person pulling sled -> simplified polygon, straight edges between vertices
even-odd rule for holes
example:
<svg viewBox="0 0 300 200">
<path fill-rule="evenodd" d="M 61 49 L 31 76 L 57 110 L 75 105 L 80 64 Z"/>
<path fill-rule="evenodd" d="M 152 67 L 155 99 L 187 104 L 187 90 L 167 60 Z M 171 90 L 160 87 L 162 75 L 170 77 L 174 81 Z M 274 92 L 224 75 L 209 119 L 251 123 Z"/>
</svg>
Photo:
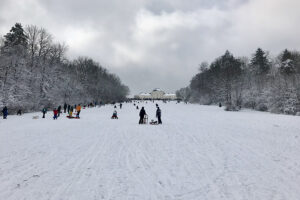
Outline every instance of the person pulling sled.
<svg viewBox="0 0 300 200">
<path fill-rule="evenodd" d="M 148 122 L 148 117 L 144 108 L 143 106 L 142 109 L 140 111 L 139 115 L 140 117 L 139 124 L 147 124 Z"/>
</svg>

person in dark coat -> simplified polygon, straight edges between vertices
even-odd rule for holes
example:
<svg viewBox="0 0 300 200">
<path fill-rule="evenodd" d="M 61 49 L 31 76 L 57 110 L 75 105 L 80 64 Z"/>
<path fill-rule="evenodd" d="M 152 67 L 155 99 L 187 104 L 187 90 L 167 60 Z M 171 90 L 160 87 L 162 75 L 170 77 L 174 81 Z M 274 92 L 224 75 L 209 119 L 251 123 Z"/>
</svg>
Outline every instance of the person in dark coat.
<svg viewBox="0 0 300 200">
<path fill-rule="evenodd" d="M 120 103 L 120 109 L 122 109 L 122 103 Z"/>
<path fill-rule="evenodd" d="M 67 113 L 70 113 L 71 106 L 69 104 L 67 107 Z"/>
<path fill-rule="evenodd" d="M 57 108 L 58 113 L 57 117 L 59 117 L 61 112 L 61 106 L 58 106 L 58 110 Z"/>
<path fill-rule="evenodd" d="M 47 113 L 47 109 L 45 107 L 42 109 L 43 117 L 41 118 L 45 118 L 45 114 Z"/>
<path fill-rule="evenodd" d="M 3 115 L 3 119 L 7 119 L 8 111 L 7 107 L 5 106 L 2 111 Z"/>
<path fill-rule="evenodd" d="M 146 114 L 144 107 L 142 107 L 139 114 L 140 117 L 139 124 L 143 124 L 144 117 Z"/>
<path fill-rule="evenodd" d="M 162 124 L 161 117 L 161 111 L 159 107 L 158 106 L 156 112 L 156 116 L 158 119 L 158 124 Z"/>
<path fill-rule="evenodd" d="M 16 114 L 21 116 L 22 114 L 22 112 L 20 108 L 17 112 L 18 113 Z"/>
<path fill-rule="evenodd" d="M 67 104 L 65 102 L 64 107 L 64 113 L 66 113 L 67 109 Z"/>
</svg>

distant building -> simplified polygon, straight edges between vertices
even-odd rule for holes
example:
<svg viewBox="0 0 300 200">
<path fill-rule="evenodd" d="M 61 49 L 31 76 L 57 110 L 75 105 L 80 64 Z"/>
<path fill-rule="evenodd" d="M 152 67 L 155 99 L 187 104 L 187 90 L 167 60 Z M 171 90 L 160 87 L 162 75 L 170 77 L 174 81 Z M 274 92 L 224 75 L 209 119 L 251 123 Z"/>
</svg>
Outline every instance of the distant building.
<svg viewBox="0 0 300 200">
<path fill-rule="evenodd" d="M 157 88 L 152 91 L 153 92 L 147 93 L 140 93 L 139 95 L 135 95 L 134 97 L 135 99 L 148 100 L 158 100 L 156 99 L 165 100 L 175 100 L 177 99 L 176 94 L 168 94 L 161 90 L 162 89 Z"/>
</svg>

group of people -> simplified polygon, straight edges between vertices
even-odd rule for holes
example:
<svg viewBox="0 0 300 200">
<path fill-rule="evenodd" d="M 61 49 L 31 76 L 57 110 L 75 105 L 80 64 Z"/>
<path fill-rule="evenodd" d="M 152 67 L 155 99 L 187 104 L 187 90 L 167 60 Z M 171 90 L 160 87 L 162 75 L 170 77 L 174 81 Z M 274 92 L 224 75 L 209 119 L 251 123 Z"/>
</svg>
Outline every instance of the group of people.
<svg viewBox="0 0 300 200">
<path fill-rule="evenodd" d="M 64 113 L 68 113 L 68 118 L 74 118 L 79 118 L 80 114 L 82 108 L 80 104 L 72 106 L 65 103 L 63 107 Z M 140 116 L 139 123 L 140 124 L 146 124 L 145 119 L 147 116 L 145 109 L 142 107 L 139 113 L 139 118 Z M 62 108 L 61 106 L 57 106 L 59 107 L 53 109 L 53 118 L 54 120 L 58 119 L 58 118 L 62 112 Z M 156 109 L 157 107 L 156 114 L 156 118 L 158 119 L 157 124 L 162 124 L 161 115 L 161 110 L 158 105 L 157 103 L 156 105 Z M 8 110 L 6 106 L 2 109 L 3 117 L 3 119 L 7 119 L 8 114 Z M 42 110 L 42 118 L 45 118 L 45 116 L 48 111 L 46 107 L 45 106 Z M 112 119 L 118 119 L 117 112 L 115 109 L 112 116 Z M 76 116 L 75 117 L 73 116 L 74 108 L 76 112 Z M 21 110 L 18 110 L 18 115 L 21 115 Z M 122 109 L 122 103 L 120 103 L 120 109 Z M 89 107 L 94 105 L 93 104 L 89 104 L 88 108 Z M 115 104 L 114 108 L 117 108 Z M 137 108 L 138 110 L 138 105 Z"/>
<path fill-rule="evenodd" d="M 146 117 L 147 117 L 146 111 L 145 111 L 144 107 L 142 107 L 139 114 L 140 118 L 139 120 L 139 124 L 145 124 L 147 119 Z M 156 114 L 156 118 L 159 120 L 156 122 L 152 122 L 150 123 L 157 124 L 162 124 L 161 115 L 161 110 L 158 105 L 157 103 L 156 105 L 156 109 L 157 107 Z"/>
<path fill-rule="evenodd" d="M 1 111 L 3 115 L 3 119 L 7 119 L 8 113 L 8 109 L 6 105 L 2 110 L 3 111 Z M 22 115 L 22 111 L 20 108 L 17 112 L 17 115 Z"/>
<path fill-rule="evenodd" d="M 74 107 L 70 105 L 67 105 L 65 102 L 63 109 L 64 109 L 64 113 L 68 113 L 68 118 L 79 118 L 79 117 L 81 110 L 81 106 L 80 104 L 76 105 L 74 105 Z M 59 106 L 58 107 L 53 109 L 53 118 L 54 120 L 58 119 L 58 118 L 62 112 L 61 110 L 62 108 L 63 107 Z M 47 112 L 47 108 L 45 106 L 42 110 L 42 114 L 43 114 L 42 118 L 45 118 L 45 116 Z M 75 108 L 76 113 L 76 117 L 73 116 L 74 108 Z"/>
</svg>

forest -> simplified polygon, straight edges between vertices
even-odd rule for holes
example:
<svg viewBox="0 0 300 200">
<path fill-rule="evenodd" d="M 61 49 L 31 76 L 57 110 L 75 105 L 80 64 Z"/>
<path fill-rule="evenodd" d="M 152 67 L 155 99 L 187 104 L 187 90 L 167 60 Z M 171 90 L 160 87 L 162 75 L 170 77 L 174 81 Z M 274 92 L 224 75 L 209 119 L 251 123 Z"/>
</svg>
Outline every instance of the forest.
<svg viewBox="0 0 300 200">
<path fill-rule="evenodd" d="M 275 113 L 282 113 L 292 115 L 300 115 L 300 53 L 297 51 L 291 51 L 286 49 L 276 56 L 271 57 L 269 53 L 260 48 L 258 48 L 251 58 L 243 57 L 236 58 L 233 54 L 228 51 L 226 53 L 209 64 L 206 62 L 201 63 L 199 67 L 199 71 L 191 80 L 189 86 L 182 88 L 176 92 L 177 96 L 185 101 L 207 105 L 224 105 L 226 110 L 233 111 L 237 111 L 243 108 L 248 108 L 261 111 L 267 111 Z"/>
<path fill-rule="evenodd" d="M 119 77 L 109 72 L 98 63 L 91 59 L 86 57 L 80 57 L 74 60 L 69 60 L 66 56 L 67 46 L 63 43 L 58 43 L 54 41 L 53 37 L 46 29 L 33 25 L 29 25 L 23 28 L 20 23 L 16 23 L 7 34 L 0 38 L 0 107 L 7 106 L 11 113 L 19 109 L 26 111 L 34 111 L 39 110 L 43 107 L 52 107 L 65 103 L 72 104 L 96 102 L 101 102 L 105 103 L 125 100 L 129 92 L 129 88 L 122 83 Z"/>
</svg>

